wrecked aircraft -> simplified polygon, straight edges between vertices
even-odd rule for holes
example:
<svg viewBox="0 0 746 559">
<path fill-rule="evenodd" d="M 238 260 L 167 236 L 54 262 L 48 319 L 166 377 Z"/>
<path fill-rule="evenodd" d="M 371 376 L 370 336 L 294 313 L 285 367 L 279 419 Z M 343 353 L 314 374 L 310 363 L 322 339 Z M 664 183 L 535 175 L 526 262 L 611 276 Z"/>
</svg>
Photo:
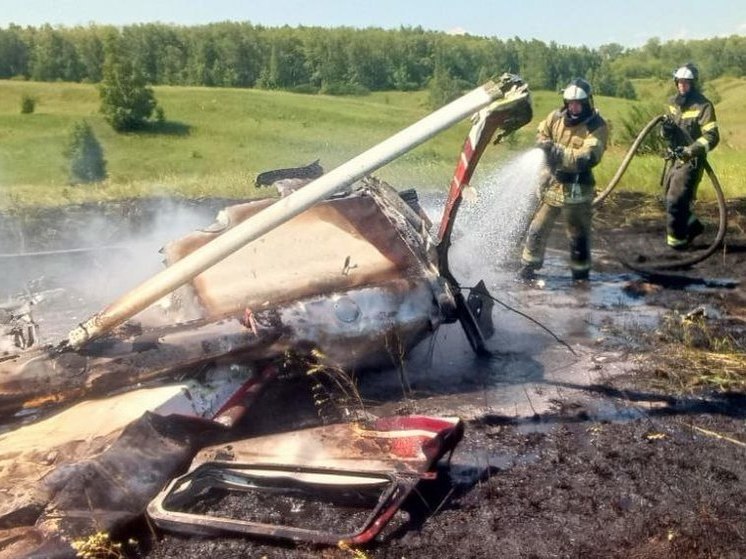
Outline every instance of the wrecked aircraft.
<svg viewBox="0 0 746 559">
<path fill-rule="evenodd" d="M 520 128 L 532 119 L 528 86 L 519 77 L 506 74 L 468 94 L 334 170 L 311 181 L 278 199 L 258 200 L 224 209 L 212 226 L 167 244 L 164 249 L 166 268 L 75 328 L 63 342 L 45 347 L 28 343 L 32 330 L 19 337 L 15 326 L 15 350 L 0 353 L 0 416 L 9 429 L 0 435 L 0 490 L 5 496 L 0 507 L 0 557 L 68 549 L 74 538 L 119 528 L 144 511 L 146 505 L 205 442 L 231 426 L 294 354 L 315 365 L 356 371 L 396 359 L 386 348 L 398 347 L 403 354 L 446 322 L 460 321 L 475 351 L 484 353 L 490 302 L 476 292 L 465 299 L 447 263 L 450 234 L 461 197 L 484 150 L 494 137 Z M 411 193 L 404 195 L 368 174 L 472 113 L 474 123 L 464 144 L 436 239 L 429 233 L 430 222 Z M 75 417 L 94 417 L 106 413 L 107 421 L 75 422 Z M 213 364 L 229 364 L 210 373 L 204 373 Z"/>
</svg>

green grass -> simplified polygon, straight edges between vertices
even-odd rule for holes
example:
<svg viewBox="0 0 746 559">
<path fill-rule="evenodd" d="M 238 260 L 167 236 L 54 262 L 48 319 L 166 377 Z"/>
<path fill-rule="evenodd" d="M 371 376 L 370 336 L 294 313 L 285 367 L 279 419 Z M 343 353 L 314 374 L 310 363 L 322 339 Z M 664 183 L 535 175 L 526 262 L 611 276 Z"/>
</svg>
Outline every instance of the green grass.
<svg viewBox="0 0 746 559">
<path fill-rule="evenodd" d="M 83 84 L 0 81 L 0 206 L 48 205 L 154 194 L 174 194 L 186 196 L 255 196 L 252 184 L 257 173 L 274 168 L 303 165 L 319 158 L 327 172 L 426 115 L 426 93 L 379 92 L 363 97 L 316 96 L 256 90 L 179 87 L 155 87 L 156 96 L 175 132 L 187 129 L 188 133 L 161 133 L 117 134 L 102 120 L 96 86 Z M 400 188 L 447 188 L 469 123 L 464 121 L 375 173 Z M 710 157 L 729 197 L 744 196 L 743 152 L 746 147 L 746 80 L 724 79 L 713 82 L 719 101 L 717 108 L 724 142 Z M 69 186 L 63 148 L 72 125 L 83 118 L 89 122 L 104 149 L 110 178 L 102 184 Z M 537 124 L 561 101 L 556 92 L 533 92 L 535 118 L 504 146 L 488 149 L 482 164 L 485 171 L 532 144 Z M 654 157 L 637 157 L 618 188 L 657 191 L 661 160 Z M 623 118 L 633 101 L 600 97 L 595 101 L 613 128 Z M 597 170 L 599 186 L 607 184 L 622 159 L 626 146 L 612 145 Z M 640 96 L 662 104 L 671 84 L 642 81 L 635 84 Z M 34 114 L 21 115 L 20 106 L 24 93 L 38 100 Z M 704 187 L 702 196 L 706 198 L 710 189 Z"/>
<path fill-rule="evenodd" d="M 0 81 L 0 183 L 6 204 L 50 204 L 156 193 L 178 193 L 188 196 L 252 196 L 254 176 L 263 170 L 306 164 L 318 158 L 329 171 L 427 114 L 424 93 L 383 93 L 351 98 L 305 95 L 257 90 L 155 87 L 157 101 L 164 107 L 168 121 L 188 128 L 188 134 L 116 134 L 98 113 L 99 99 L 93 85 Z M 421 146 L 384 169 L 379 176 L 394 183 L 420 187 L 445 187 L 469 124 L 463 123 Z M 69 187 L 63 149 L 71 126 L 78 120 L 87 119 L 104 149 L 110 178 L 104 184 Z M 20 100 L 24 92 L 38 99 L 35 114 L 20 115 Z"/>
</svg>

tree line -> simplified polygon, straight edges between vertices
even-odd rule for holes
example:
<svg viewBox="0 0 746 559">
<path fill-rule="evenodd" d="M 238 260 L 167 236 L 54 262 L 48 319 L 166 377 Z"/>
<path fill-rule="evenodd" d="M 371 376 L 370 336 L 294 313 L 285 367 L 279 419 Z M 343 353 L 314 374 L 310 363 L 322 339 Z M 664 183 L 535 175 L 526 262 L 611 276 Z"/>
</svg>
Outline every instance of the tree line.
<svg viewBox="0 0 746 559">
<path fill-rule="evenodd" d="M 155 23 L 119 27 L 96 25 L 73 27 L 22 27 L 12 24 L 0 30 L 0 78 L 100 83 L 104 77 L 108 50 L 125 52 L 146 83 L 152 84 L 281 89 L 308 93 L 351 94 L 379 90 L 420 90 L 437 80 L 440 90 L 473 87 L 504 71 L 520 74 L 534 89 L 557 90 L 574 76 L 584 76 L 592 82 L 598 94 L 634 98 L 630 79 L 648 77 L 668 77 L 675 67 L 687 61 L 696 61 L 705 80 L 725 75 L 746 76 L 746 37 L 736 36 L 698 40 L 662 42 L 654 37 L 640 48 L 626 48 L 614 42 L 597 48 L 567 46 L 535 40 L 454 35 L 409 26 L 394 30 L 371 28 L 266 27 L 245 22 L 225 22 L 196 26 L 183 26 Z"/>
</svg>

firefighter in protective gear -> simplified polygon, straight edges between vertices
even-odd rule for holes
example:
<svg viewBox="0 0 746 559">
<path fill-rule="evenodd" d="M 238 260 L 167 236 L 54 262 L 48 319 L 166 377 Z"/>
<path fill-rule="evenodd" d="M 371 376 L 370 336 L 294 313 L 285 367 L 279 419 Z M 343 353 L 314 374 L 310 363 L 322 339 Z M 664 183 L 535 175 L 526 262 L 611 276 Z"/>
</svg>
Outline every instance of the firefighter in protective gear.
<svg viewBox="0 0 746 559">
<path fill-rule="evenodd" d="M 692 63 L 679 67 L 672 76 L 678 93 L 669 99 L 668 112 L 662 121 L 661 132 L 668 145 L 666 168 L 663 180 L 666 197 L 667 219 L 667 245 L 675 249 L 680 250 L 687 248 L 696 236 L 702 233 L 704 228 L 692 210 L 696 198 L 698 186 L 702 178 L 705 159 L 708 152 L 716 147 L 719 142 L 719 133 L 713 104 L 699 91 L 698 70 Z"/>
<path fill-rule="evenodd" d="M 539 125 L 536 145 L 546 153 L 547 170 L 540 186 L 540 205 L 530 224 L 521 259 L 523 266 L 520 276 L 526 279 L 532 278 L 536 269 L 542 268 L 547 241 L 553 226 L 561 212 L 564 216 L 570 247 L 570 267 L 574 280 L 584 280 L 588 278 L 591 265 L 591 220 L 595 181 L 592 170 L 600 161 L 605 150 L 608 134 L 606 123 L 594 106 L 591 87 L 585 79 L 576 78 L 571 81 L 563 91 L 563 107 L 554 111 Z"/>
</svg>

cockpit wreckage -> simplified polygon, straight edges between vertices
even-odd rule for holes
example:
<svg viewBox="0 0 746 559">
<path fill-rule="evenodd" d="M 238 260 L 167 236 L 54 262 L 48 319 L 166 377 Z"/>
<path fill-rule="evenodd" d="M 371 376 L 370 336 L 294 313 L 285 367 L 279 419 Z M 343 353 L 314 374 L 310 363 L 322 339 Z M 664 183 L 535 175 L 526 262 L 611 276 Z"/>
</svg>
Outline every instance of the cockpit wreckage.
<svg viewBox="0 0 746 559">
<path fill-rule="evenodd" d="M 328 173 L 320 174 L 316 164 L 304 187 L 279 189 L 285 196 L 227 207 L 210 227 L 169 243 L 164 249 L 166 268 L 78 326 L 60 344 L 41 346 L 32 321 L 10 306 L 2 315 L 12 342 L 0 347 L 0 557 L 74 557 L 85 539 L 101 533 L 114 534 L 146 511 L 160 528 L 193 534 L 237 533 L 323 544 L 361 544 L 378 535 L 420 478 L 433 475 L 436 462 L 457 445 L 464 427 L 457 418 L 402 416 L 377 418 L 237 441 L 231 429 L 292 354 L 340 370 L 359 370 L 391 362 L 387 349 L 393 340 L 406 352 L 445 323 L 460 321 L 475 352 L 486 353 L 485 340 L 491 333 L 489 300 L 477 291 L 465 297 L 447 265 L 450 236 L 463 191 L 487 145 L 531 121 L 532 111 L 528 87 L 518 76 L 505 74 L 467 94 Z M 469 115 L 473 122 L 459 159 L 437 236 L 412 191 L 401 193 L 369 174 Z M 198 514 L 200 500 L 216 489 L 249 499 L 270 493 L 296 511 L 320 497 L 326 504 L 354 502 L 360 514 L 338 531 L 326 531 L 294 521 L 271 522 L 266 514 L 247 519 Z M 139 317 L 152 315 L 162 313 L 159 324 Z"/>
</svg>

